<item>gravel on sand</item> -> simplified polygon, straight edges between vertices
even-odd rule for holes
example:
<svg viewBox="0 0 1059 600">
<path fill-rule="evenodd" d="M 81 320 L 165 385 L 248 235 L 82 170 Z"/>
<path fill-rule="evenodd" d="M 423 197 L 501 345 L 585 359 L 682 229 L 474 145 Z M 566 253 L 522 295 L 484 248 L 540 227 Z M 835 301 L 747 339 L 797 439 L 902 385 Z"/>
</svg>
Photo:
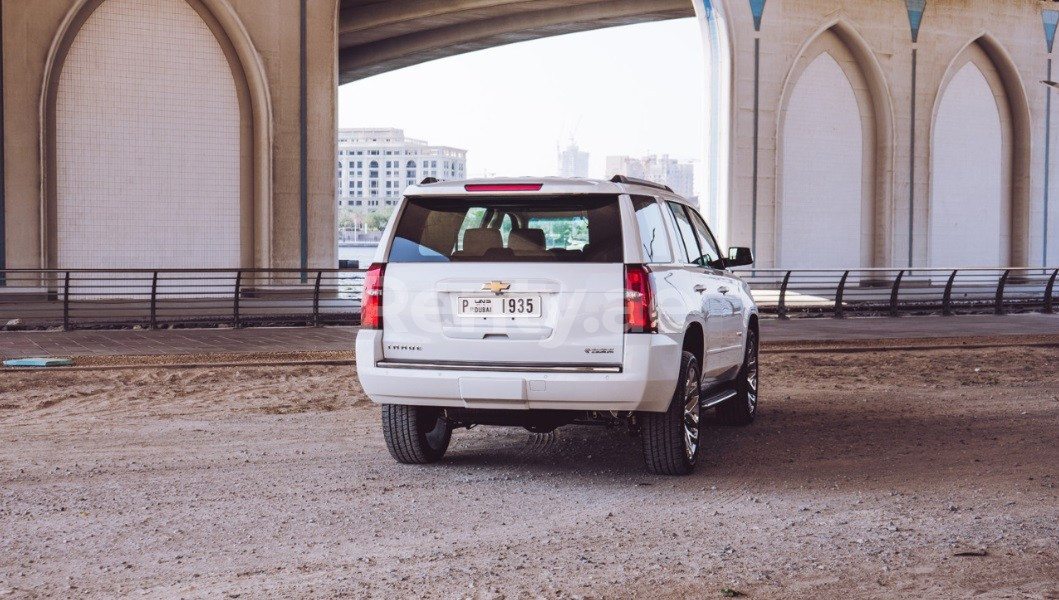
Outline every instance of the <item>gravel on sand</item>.
<svg viewBox="0 0 1059 600">
<path fill-rule="evenodd" d="M 703 462 L 693 477 L 667 479 L 644 474 L 638 440 L 617 429 L 569 427 L 543 436 L 512 428 L 458 431 L 446 460 L 428 468 L 393 464 L 382 441 L 377 408 L 365 401 L 351 365 L 313 365 L 0 373 L 0 598 L 87 597 L 237 598 L 364 597 L 498 598 L 579 597 L 717 598 L 740 593 L 752 598 L 943 597 L 1059 598 L 1059 351 L 1049 347 L 764 354 L 761 418 L 748 429 L 707 424 Z"/>
</svg>

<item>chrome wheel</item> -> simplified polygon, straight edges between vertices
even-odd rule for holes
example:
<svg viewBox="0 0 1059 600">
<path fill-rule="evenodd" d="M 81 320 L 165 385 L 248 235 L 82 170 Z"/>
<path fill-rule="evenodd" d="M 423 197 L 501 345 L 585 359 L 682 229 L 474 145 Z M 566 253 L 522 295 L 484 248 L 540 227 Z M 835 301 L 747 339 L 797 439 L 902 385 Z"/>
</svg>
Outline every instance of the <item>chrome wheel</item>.
<svg viewBox="0 0 1059 600">
<path fill-rule="evenodd" d="M 663 475 L 687 475 L 693 472 L 700 447 L 700 421 L 701 417 L 700 376 L 701 372 L 694 354 L 684 351 L 681 356 L 679 372 L 674 383 L 674 389 L 665 412 L 637 412 L 646 467 L 652 473 Z"/>
<path fill-rule="evenodd" d="M 744 362 L 737 378 L 733 383 L 733 389 L 737 395 L 717 406 L 717 412 L 718 422 L 724 425 L 737 426 L 745 426 L 750 424 L 755 420 L 759 399 L 759 335 L 756 328 L 752 327 L 747 331 Z"/>
<path fill-rule="evenodd" d="M 748 340 L 746 372 L 746 399 L 749 411 L 752 415 L 756 410 L 758 395 L 759 370 L 758 365 L 758 346 L 756 336 L 752 331 Z"/>
<path fill-rule="evenodd" d="M 690 462 L 694 461 L 698 450 L 701 413 L 699 376 L 696 369 L 688 369 L 687 376 L 684 387 L 685 392 L 683 421 L 684 425 L 684 448 L 686 457 Z"/>
</svg>

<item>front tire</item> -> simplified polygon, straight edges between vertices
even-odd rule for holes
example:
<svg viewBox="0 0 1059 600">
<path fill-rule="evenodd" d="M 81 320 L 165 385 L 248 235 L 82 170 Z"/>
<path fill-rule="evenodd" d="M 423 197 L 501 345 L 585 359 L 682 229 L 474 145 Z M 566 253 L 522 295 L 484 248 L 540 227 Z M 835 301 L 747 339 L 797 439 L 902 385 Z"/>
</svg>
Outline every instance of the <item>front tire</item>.
<svg viewBox="0 0 1059 600">
<path fill-rule="evenodd" d="M 401 464 L 427 464 L 436 462 L 443 457 L 450 443 L 452 431 L 452 425 L 443 418 L 441 409 L 425 407 L 398 405 L 382 405 L 382 423 L 385 442 L 392 457 Z"/>
<path fill-rule="evenodd" d="M 737 426 L 746 426 L 753 422 L 757 414 L 759 377 L 759 344 L 757 331 L 753 329 L 748 329 L 744 362 L 735 382 L 736 396 L 718 406 L 716 410 L 717 419 L 722 425 Z"/>
<path fill-rule="evenodd" d="M 648 471 L 653 474 L 677 476 L 691 474 L 696 466 L 700 446 L 701 416 L 701 372 L 695 356 L 688 352 L 684 352 L 681 359 L 678 383 L 669 407 L 665 413 L 640 413 L 641 433 L 645 463 Z"/>
</svg>

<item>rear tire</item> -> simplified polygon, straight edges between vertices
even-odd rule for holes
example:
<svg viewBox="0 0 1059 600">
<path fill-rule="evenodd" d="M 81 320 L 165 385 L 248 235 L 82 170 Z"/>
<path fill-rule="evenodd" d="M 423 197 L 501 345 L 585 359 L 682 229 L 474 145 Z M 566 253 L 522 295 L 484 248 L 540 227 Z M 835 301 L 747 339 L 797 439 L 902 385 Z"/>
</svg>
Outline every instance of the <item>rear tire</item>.
<svg viewBox="0 0 1059 600">
<path fill-rule="evenodd" d="M 758 403 L 759 369 L 758 363 L 759 345 L 757 332 L 753 329 L 749 329 L 747 333 L 747 341 L 744 362 L 735 382 L 736 396 L 718 406 L 716 410 L 717 419 L 721 424 L 731 426 L 745 426 L 751 424 L 756 417 Z"/>
<path fill-rule="evenodd" d="M 653 474 L 677 476 L 692 474 L 697 462 L 701 436 L 701 373 L 695 355 L 685 351 L 681 359 L 678 383 L 669 407 L 665 413 L 640 413 L 641 433 L 645 463 L 648 471 Z"/>
<path fill-rule="evenodd" d="M 451 440 L 452 426 L 443 417 L 441 410 L 437 408 L 397 405 L 382 405 L 382 420 L 383 432 L 387 447 L 392 457 L 401 464 L 427 464 L 436 462 L 444 456 Z"/>
</svg>

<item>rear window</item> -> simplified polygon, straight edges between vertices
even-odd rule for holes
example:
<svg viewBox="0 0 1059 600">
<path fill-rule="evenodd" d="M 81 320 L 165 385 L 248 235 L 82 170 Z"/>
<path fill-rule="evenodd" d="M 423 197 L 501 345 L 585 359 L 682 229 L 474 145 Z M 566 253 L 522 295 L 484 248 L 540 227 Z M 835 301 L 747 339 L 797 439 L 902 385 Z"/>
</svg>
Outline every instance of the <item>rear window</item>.
<svg viewBox="0 0 1059 600">
<path fill-rule="evenodd" d="M 617 196 L 591 195 L 587 196 L 494 197 L 472 198 L 409 197 L 395 229 L 395 235 L 389 257 L 390 262 L 551 262 L 603 263 L 622 262 L 623 258 L 619 203 Z"/>
</svg>

